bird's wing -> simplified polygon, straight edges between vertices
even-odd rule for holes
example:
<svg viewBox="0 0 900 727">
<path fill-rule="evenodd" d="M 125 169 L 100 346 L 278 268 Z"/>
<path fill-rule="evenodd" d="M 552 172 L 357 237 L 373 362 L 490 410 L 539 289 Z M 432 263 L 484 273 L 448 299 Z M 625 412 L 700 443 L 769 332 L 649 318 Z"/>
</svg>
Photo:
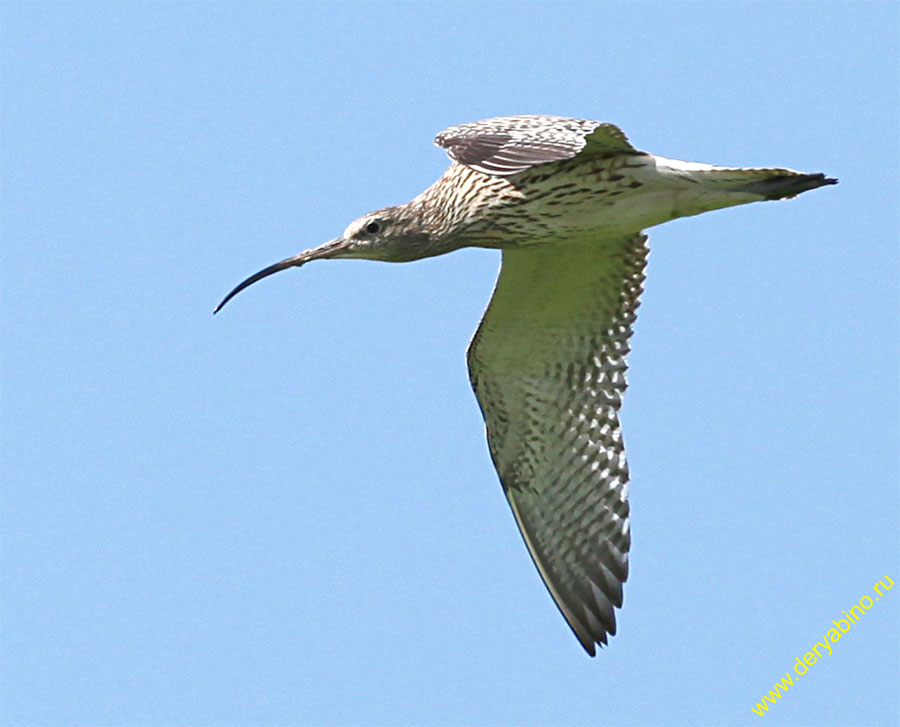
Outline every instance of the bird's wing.
<svg viewBox="0 0 900 727">
<path fill-rule="evenodd" d="M 629 238 L 589 240 L 504 250 L 501 270 L 490 304 L 467 352 L 470 378 L 485 419 L 490 452 L 506 494 L 529 551 L 551 595 L 585 649 L 593 656 L 595 643 L 603 643 L 616 631 L 614 609 L 622 605 L 622 585 L 627 578 L 629 539 L 627 487 L 628 473 L 617 413 L 625 390 L 626 353 L 643 283 L 647 252 L 646 235 L 638 234 Z"/>
<path fill-rule="evenodd" d="M 436 136 L 435 143 L 446 150 L 449 157 L 459 163 L 490 175 L 507 176 L 524 171 L 533 166 L 572 158 L 583 151 L 604 155 L 623 153 L 639 153 L 631 145 L 622 131 L 614 125 L 596 121 L 550 116 L 523 116 L 501 117 L 450 127 Z"/>
</svg>

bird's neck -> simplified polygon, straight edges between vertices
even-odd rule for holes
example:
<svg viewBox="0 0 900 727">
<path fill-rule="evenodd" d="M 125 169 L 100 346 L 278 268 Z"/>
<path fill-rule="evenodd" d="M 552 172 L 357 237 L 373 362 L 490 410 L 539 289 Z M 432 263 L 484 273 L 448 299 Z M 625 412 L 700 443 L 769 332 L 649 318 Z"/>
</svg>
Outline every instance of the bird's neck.
<svg viewBox="0 0 900 727">
<path fill-rule="evenodd" d="M 430 248 L 429 255 L 441 254 L 464 247 L 474 246 L 495 247 L 491 240 L 491 209 L 504 207 L 521 198 L 522 192 L 506 178 L 490 176 L 461 165 L 453 163 L 436 182 L 406 205 L 408 217 L 414 220 L 416 228 L 428 232 Z"/>
</svg>

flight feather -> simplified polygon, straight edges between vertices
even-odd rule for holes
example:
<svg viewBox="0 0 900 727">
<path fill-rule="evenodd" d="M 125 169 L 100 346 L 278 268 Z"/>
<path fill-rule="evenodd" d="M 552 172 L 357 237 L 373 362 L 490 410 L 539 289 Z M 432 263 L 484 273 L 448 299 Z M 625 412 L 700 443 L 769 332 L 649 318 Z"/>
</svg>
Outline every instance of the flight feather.
<svg viewBox="0 0 900 727">
<path fill-rule="evenodd" d="M 574 240 L 564 245 L 503 250 L 501 271 L 492 299 L 468 350 L 469 375 L 484 416 L 491 455 L 524 540 L 547 587 L 573 631 L 590 654 L 616 630 L 614 608 L 622 605 L 622 584 L 627 578 L 630 541 L 627 492 L 628 473 L 618 415 L 625 388 L 626 355 L 644 278 L 646 236 L 639 234 L 627 238 Z"/>
</svg>

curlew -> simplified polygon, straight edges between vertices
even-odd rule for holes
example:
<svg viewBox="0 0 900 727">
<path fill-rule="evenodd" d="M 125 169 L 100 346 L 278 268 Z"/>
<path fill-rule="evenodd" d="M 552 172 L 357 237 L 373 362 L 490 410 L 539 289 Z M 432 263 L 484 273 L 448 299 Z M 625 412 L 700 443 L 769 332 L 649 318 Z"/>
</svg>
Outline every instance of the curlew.
<svg viewBox="0 0 900 727">
<path fill-rule="evenodd" d="M 648 250 L 645 229 L 673 219 L 749 202 L 789 198 L 838 180 L 781 168 L 731 168 L 673 160 L 636 150 L 617 126 L 595 121 L 538 115 L 495 118 L 448 128 L 434 139 L 453 161 L 441 178 L 409 203 L 377 210 L 352 222 L 340 237 L 264 269 L 242 282 L 225 297 L 215 312 L 247 286 L 278 271 L 314 260 L 350 258 L 405 262 L 447 253 L 467 246 L 501 249 L 501 269 L 491 300 L 466 353 L 470 379 L 484 417 L 490 453 L 513 514 L 529 552 L 549 592 L 580 643 L 590 655 L 616 631 L 615 610 L 622 605 L 630 545 L 627 466 L 618 415 L 626 385 L 626 357 L 643 283 Z"/>
</svg>

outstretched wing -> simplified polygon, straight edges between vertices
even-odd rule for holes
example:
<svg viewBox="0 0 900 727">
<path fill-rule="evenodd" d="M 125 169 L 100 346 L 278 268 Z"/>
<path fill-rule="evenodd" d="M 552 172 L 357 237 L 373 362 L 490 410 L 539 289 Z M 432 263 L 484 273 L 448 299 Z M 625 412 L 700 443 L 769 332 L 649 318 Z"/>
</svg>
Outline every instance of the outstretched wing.
<svg viewBox="0 0 900 727">
<path fill-rule="evenodd" d="M 594 121 L 542 115 L 525 115 L 521 116 L 499 117 L 452 127 L 437 135 L 435 143 L 446 150 L 449 157 L 459 163 L 490 175 L 507 176 L 526 170 L 533 166 L 571 158 L 583 151 L 605 155 L 621 153 L 640 153 L 631 146 L 623 132 L 614 125 Z"/>
<path fill-rule="evenodd" d="M 467 352 L 470 378 L 485 419 L 490 452 L 524 540 L 547 587 L 578 639 L 590 654 L 616 630 L 614 608 L 622 605 L 622 585 L 627 578 L 630 541 L 627 492 L 628 473 L 617 413 L 625 390 L 626 354 L 643 282 L 647 251 L 645 234 L 638 234 L 629 238 L 590 240 L 504 250 L 501 270 L 490 304 Z"/>
</svg>

